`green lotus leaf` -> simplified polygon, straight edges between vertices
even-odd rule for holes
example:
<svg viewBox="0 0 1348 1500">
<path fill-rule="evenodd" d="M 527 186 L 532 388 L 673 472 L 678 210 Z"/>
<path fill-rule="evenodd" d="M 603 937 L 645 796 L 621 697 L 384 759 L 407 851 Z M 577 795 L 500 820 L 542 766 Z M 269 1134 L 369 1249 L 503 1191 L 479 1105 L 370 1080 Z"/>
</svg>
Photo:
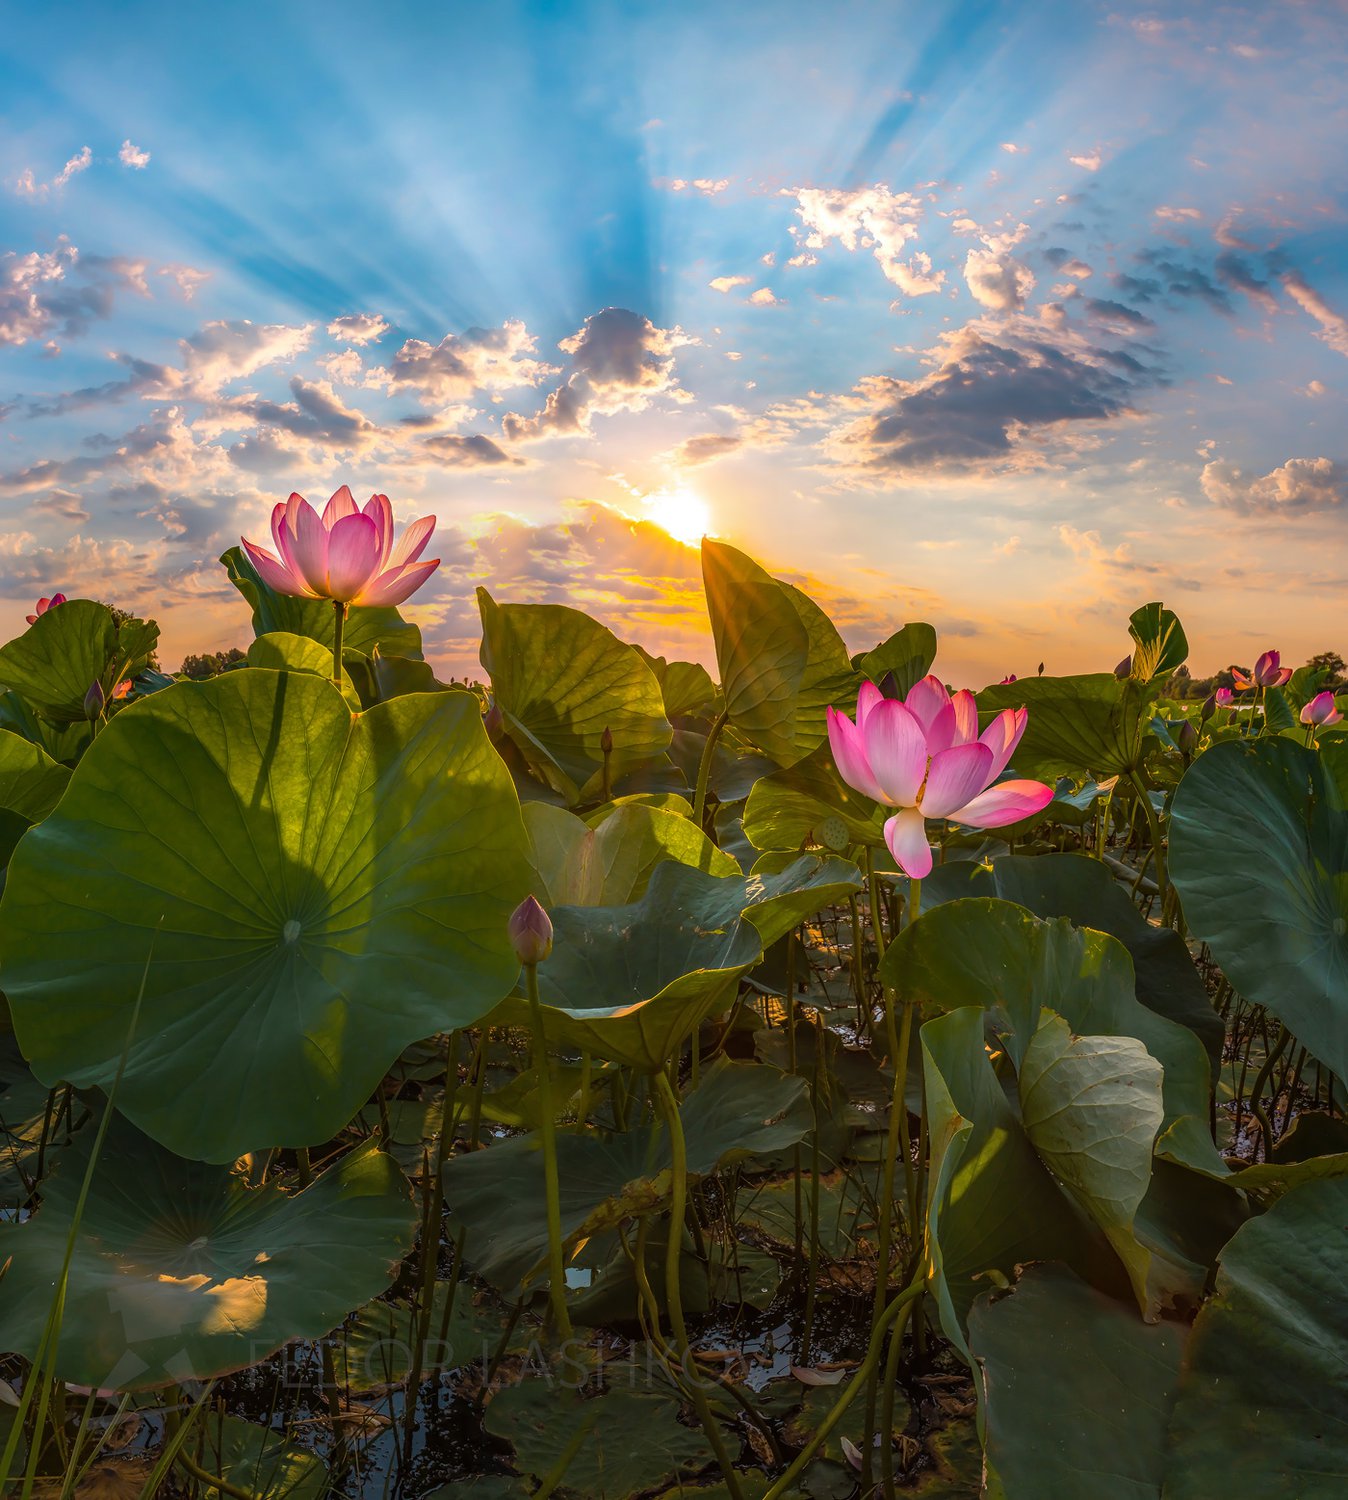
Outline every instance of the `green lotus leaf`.
<svg viewBox="0 0 1348 1500">
<path fill-rule="evenodd" d="M 887 673 L 893 672 L 899 695 L 904 698 L 916 683 L 930 673 L 937 650 L 937 635 L 933 627 L 923 622 L 914 622 L 906 625 L 872 650 L 856 659 L 855 663 L 859 677 L 879 684 Z"/>
<path fill-rule="evenodd" d="M 984 1010 L 969 1005 L 927 1022 L 921 1030 L 931 1152 L 926 1215 L 930 1289 L 946 1335 L 967 1358 L 966 1322 L 975 1299 L 988 1288 L 990 1271 L 1009 1278 L 1018 1265 L 1035 1260 L 1062 1260 L 1095 1281 L 1108 1274 L 1108 1252 L 1089 1223 L 1062 1192 L 1036 1152 L 991 1063 L 985 1045 Z"/>
<path fill-rule="evenodd" d="M 1253 1003 L 1266 1007 L 1317 1057 L 1341 1077 L 1348 1077 L 1348 800 L 1321 754 L 1283 738 L 1267 738 L 1216 745 L 1195 760 L 1175 793 L 1172 806 L 1170 868 L 1191 932 L 1208 945 L 1235 989 Z"/>
<path fill-rule="evenodd" d="M 93 724 L 87 720 L 59 725 L 41 716 L 16 692 L 7 689 L 0 692 L 0 727 L 40 747 L 52 759 L 68 768 L 76 762 L 93 737 Z"/>
<path fill-rule="evenodd" d="M 969 1341 L 980 1377 L 980 1404 L 990 1493 L 1017 1500 L 1159 1500 L 1166 1461 L 1166 1434 L 1186 1332 L 1176 1323 L 1145 1324 L 1131 1307 L 1093 1289 L 1061 1264 L 1027 1267 L 1011 1291 L 980 1298 L 969 1317 Z M 1207 1500 L 1221 1487 L 1201 1491 Z"/>
<path fill-rule="evenodd" d="M 34 823 L 47 816 L 59 800 L 70 777 L 70 769 L 53 760 L 41 746 L 6 729 L 0 729 L 0 870 L 6 865 L 20 837 Z M 0 998 L 0 1025 L 7 1012 Z"/>
<path fill-rule="evenodd" d="M 41 615 L 24 633 L 0 648 L 0 683 L 19 694 L 39 715 L 59 725 L 86 721 L 85 697 L 93 683 L 98 683 L 109 698 L 114 687 L 147 657 L 159 635 L 155 623 L 129 619 L 119 628 L 109 607 L 91 600 L 72 600 Z"/>
<path fill-rule="evenodd" d="M 672 740 L 659 683 L 639 653 L 585 613 L 562 605 L 497 604 L 484 588 L 477 591 L 483 629 L 481 661 L 491 680 L 493 694 L 505 717 L 507 733 L 539 771 L 556 773 L 557 787 L 573 804 L 600 781 L 603 766 L 602 737 L 606 729 L 612 737 L 610 772 L 612 780 L 663 755 Z"/>
<path fill-rule="evenodd" d="M 841 636 L 825 612 L 799 588 L 783 582 L 782 588 L 805 628 L 809 644 L 805 666 L 797 686 L 793 762 L 827 739 L 826 711 L 832 705 L 854 713 L 860 681 Z"/>
<path fill-rule="evenodd" d="M 541 1480 L 563 1470 L 557 1494 L 593 1500 L 625 1500 L 684 1475 L 694 1475 L 714 1461 L 710 1444 L 704 1433 L 679 1421 L 680 1401 L 675 1394 L 653 1394 L 614 1386 L 602 1395 L 585 1395 L 568 1382 L 528 1379 L 497 1391 L 487 1404 L 483 1424 L 489 1433 L 512 1444 L 519 1469 Z"/>
<path fill-rule="evenodd" d="M 330 680 L 333 669 L 332 651 L 307 636 L 278 631 L 261 634 L 250 644 L 246 657 L 248 666 L 278 671 L 302 671 Z M 342 674 L 342 696 L 353 711 L 359 711 L 363 705 L 345 668 Z"/>
<path fill-rule="evenodd" d="M 406 1301 L 375 1300 L 359 1310 L 334 1337 L 334 1364 L 337 1386 L 362 1396 L 404 1383 L 409 1376 L 416 1352 L 421 1311 Z M 454 1283 L 443 1281 L 435 1284 L 420 1366 L 422 1370 L 458 1368 L 478 1361 L 488 1367 L 507 1329 L 507 1315 L 493 1306 L 475 1304 L 473 1287 L 465 1281 Z M 522 1349 L 529 1341 L 524 1332 L 511 1346 Z"/>
<path fill-rule="evenodd" d="M 596 828 L 626 806 L 642 806 L 675 813 L 686 819 L 691 819 L 693 808 L 687 797 L 677 791 L 633 793 L 618 797 L 585 812 L 582 819 L 589 828 Z"/>
<path fill-rule="evenodd" d="M 188 1438 L 189 1451 L 196 1452 L 196 1442 L 202 1443 L 198 1460 L 207 1471 L 225 1481 L 233 1489 L 271 1500 L 321 1500 L 329 1492 L 328 1467 L 312 1450 L 286 1440 L 280 1431 L 235 1417 L 208 1414 L 195 1423 Z M 203 1483 L 198 1490 L 204 1500 L 225 1500 L 225 1494 L 218 1487 Z"/>
<path fill-rule="evenodd" d="M 1161 1288 L 1153 1284 L 1151 1252 L 1138 1241 L 1135 1220 L 1150 1187 L 1153 1146 L 1163 1119 L 1161 1066 L 1134 1037 L 1075 1036 L 1062 1017 L 1047 1011 L 1026 1048 L 1019 1072 L 1018 1090 L 1023 1124 L 1039 1157 L 1080 1207 L 1104 1232 L 1127 1270 L 1143 1314 L 1152 1322 L 1159 1315 Z"/>
<path fill-rule="evenodd" d="M 20 1054 L 16 1039 L 11 1035 L 0 1035 L 0 1220 L 12 1216 L 29 1198 L 33 1184 L 43 1175 L 40 1165 L 49 1167 L 57 1157 L 66 1133 L 51 1128 L 47 1115 L 50 1104 L 50 1091 L 36 1079 Z M 48 1126 L 49 1139 L 43 1152 L 44 1125 Z"/>
<path fill-rule="evenodd" d="M 880 974 L 904 1000 L 949 1011 L 976 1001 L 991 1008 L 990 1024 L 1001 1036 L 1017 1069 L 1023 1066 L 1026 1048 L 1038 1029 L 1043 1007 L 1058 1013 L 1079 1036 L 1136 1038 L 1164 1068 L 1164 1118 L 1157 1153 L 1192 1169 L 1222 1179 L 1229 1173 L 1208 1133 L 1210 1074 L 1204 1048 L 1192 1031 L 1137 1002 L 1132 961 L 1122 943 L 1103 932 L 1074 928 L 1066 918 L 1041 921 L 1024 908 L 998 899 L 975 897 L 947 902 L 927 912 L 888 946 Z"/>
<path fill-rule="evenodd" d="M 1343 1298 L 1342 1263 L 1348 1212 L 1348 1180 L 1309 1182 L 1287 1193 L 1269 1211 L 1244 1225 L 1222 1252 L 1215 1294 L 1198 1315 L 1182 1369 L 1170 1433 L 1164 1500 L 1207 1500 L 1237 1476 L 1241 1490 L 1262 1500 L 1338 1500 L 1348 1484 L 1348 1402 L 1343 1373 L 1348 1360 L 1348 1306 Z"/>
<path fill-rule="evenodd" d="M 451 686 L 438 681 L 430 665 L 422 660 L 382 652 L 376 644 L 369 654 L 343 649 L 344 668 L 360 698 L 360 707 L 367 709 L 375 705 L 409 693 L 446 691 Z"/>
<path fill-rule="evenodd" d="M 547 905 L 604 906 L 623 905 L 641 898 L 655 865 L 670 858 L 717 875 L 737 875 L 740 869 L 733 858 L 719 850 L 693 822 L 675 812 L 630 802 L 616 809 L 594 828 L 566 810 L 539 803 L 525 803 L 522 812 L 530 842 L 531 862 L 539 881 L 534 893 Z"/>
<path fill-rule="evenodd" d="M 352 1309 L 387 1288 L 414 1239 L 416 1215 L 405 1179 L 390 1158 L 366 1145 L 323 1172 L 302 1192 L 288 1193 L 273 1183 L 252 1189 L 227 1166 L 189 1162 L 159 1147 L 119 1116 L 107 1132 L 76 1231 L 55 1366 L 58 1378 L 91 1387 L 124 1390 L 151 1389 L 249 1367 L 292 1340 L 322 1337 Z M 66 1151 L 56 1173 L 44 1182 L 42 1207 L 24 1224 L 0 1225 L 0 1263 L 10 1259 L 0 1306 L 0 1349 L 33 1358 L 42 1338 L 53 1286 L 58 1281 L 96 1132 L 86 1129 Z"/>
<path fill-rule="evenodd" d="M 1187 637 L 1177 616 L 1157 601 L 1138 608 L 1130 617 L 1129 632 L 1136 644 L 1131 670 L 1133 677 L 1145 683 L 1172 673 L 1186 660 L 1188 653 Z"/>
<path fill-rule="evenodd" d="M 710 719 L 717 713 L 718 698 L 717 689 L 705 667 L 698 663 L 654 657 L 640 646 L 633 645 L 651 669 L 660 685 L 667 718 L 672 722 L 676 717 Z"/>
<path fill-rule="evenodd" d="M 463 692 L 408 696 L 354 717 L 331 684 L 309 674 L 248 668 L 202 683 L 181 683 L 116 715 L 85 754 L 58 808 L 20 841 L 0 907 L 0 976 L 25 1053 L 43 1081 L 110 1087 L 143 980 L 144 998 L 117 1105 L 143 1129 L 182 1154 L 223 1162 L 253 1148 L 322 1143 L 351 1117 L 404 1047 L 429 1034 L 473 1024 L 512 986 L 519 968 L 506 938 L 506 920 L 529 886 L 523 828 L 508 774 L 488 743 L 475 697 Z"/>
<path fill-rule="evenodd" d="M 572 1047 L 649 1072 L 662 1067 L 707 1016 L 730 1005 L 740 977 L 761 958 L 763 947 L 792 928 L 806 912 L 828 902 L 849 877 L 856 886 L 855 868 L 843 861 L 802 854 L 780 869 L 748 876 L 718 876 L 669 859 L 655 865 L 640 901 L 619 906 L 560 906 L 553 910 L 554 944 L 552 955 L 537 968 L 545 1034 L 551 1044 Z M 531 1023 L 526 1001 L 515 994 L 494 1011 L 491 1024 L 527 1027 Z"/>
<path fill-rule="evenodd" d="M 505 1288 L 512 1289 L 545 1264 L 548 1246 L 543 1158 L 536 1135 L 517 1137 L 448 1159 L 443 1170 L 446 1207 L 452 1220 L 467 1228 L 465 1255 L 475 1270 Z M 813 1128 L 805 1082 L 770 1066 L 716 1060 L 680 1104 L 690 1173 L 695 1180 L 735 1161 L 795 1145 Z M 653 1211 L 668 1201 L 672 1152 L 663 1125 L 605 1136 L 566 1134 L 557 1136 L 563 1239 L 570 1244 L 614 1225 L 635 1212 Z"/>
<path fill-rule="evenodd" d="M 745 910 L 746 917 L 759 931 L 766 948 L 820 910 L 844 901 L 861 889 L 863 883 L 859 868 L 847 860 L 831 855 L 799 855 L 783 851 L 769 851 L 760 856 L 751 869 L 746 891 L 750 903 Z"/>
<path fill-rule="evenodd" d="M 1183 939 L 1173 929 L 1149 924 L 1102 863 L 1079 853 L 1059 853 L 1037 856 L 1005 856 L 989 862 L 960 861 L 938 866 L 922 884 L 923 908 L 966 896 L 994 896 L 1020 905 L 1041 918 L 1066 917 L 1075 927 L 1096 929 L 1123 942 L 1133 959 L 1137 999 L 1151 1010 L 1189 1028 L 1204 1042 L 1214 1078 L 1220 1067 L 1225 1029 L 1212 1004 Z"/>
<path fill-rule="evenodd" d="M 842 820 L 850 843 L 883 848 L 883 828 L 893 810 L 880 805 L 848 786 L 838 774 L 829 746 L 825 743 L 791 766 L 755 780 L 749 793 L 744 815 L 744 834 L 761 850 L 797 850 L 811 840 L 820 841 L 822 827 L 829 818 Z"/>
<path fill-rule="evenodd" d="M 232 547 L 219 557 L 232 583 L 252 609 L 252 621 L 255 634 L 283 632 L 306 636 L 324 646 L 332 657 L 335 611 L 330 601 L 300 598 L 279 594 L 266 584 L 239 547 Z M 348 610 L 343 636 L 344 647 L 367 654 L 377 647 L 390 653 L 416 660 L 423 654 L 419 627 L 404 620 L 395 607 L 352 606 Z"/>
<path fill-rule="evenodd" d="M 1099 781 L 1111 776 L 1126 775 L 1141 765 L 1148 716 L 1146 687 L 1134 678 L 1116 679 L 1112 673 L 1023 679 L 1009 684 L 989 686 L 977 695 L 981 723 L 1005 708 L 1028 708 L 1028 725 L 1014 756 L 1014 769 L 1022 776 L 1050 781 L 1061 774 L 1079 777 L 1084 773 Z"/>
</svg>

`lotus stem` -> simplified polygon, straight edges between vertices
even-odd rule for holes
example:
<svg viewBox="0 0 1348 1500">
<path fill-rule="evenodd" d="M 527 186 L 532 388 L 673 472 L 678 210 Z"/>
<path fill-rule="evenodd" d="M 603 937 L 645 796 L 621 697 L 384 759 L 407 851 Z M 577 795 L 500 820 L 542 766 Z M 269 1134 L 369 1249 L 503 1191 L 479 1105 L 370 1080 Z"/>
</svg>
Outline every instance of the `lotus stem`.
<svg viewBox="0 0 1348 1500">
<path fill-rule="evenodd" d="M 345 601 L 334 601 L 333 681 L 334 685 L 341 691 L 343 679 L 343 645 L 344 627 L 348 606 Z"/>
<path fill-rule="evenodd" d="M 551 1083 L 547 1057 L 545 1033 L 535 964 L 525 964 L 524 969 L 534 1042 L 534 1063 L 538 1079 L 545 1175 L 545 1188 L 549 1246 L 549 1293 L 552 1310 L 562 1340 L 572 1338 L 572 1328 L 565 1299 L 565 1276 L 560 1209 L 560 1192 Z"/>
<path fill-rule="evenodd" d="M 714 720 L 709 730 L 700 761 L 693 813 L 693 821 L 698 828 L 703 827 L 708 786 L 716 745 L 728 719 L 728 710 L 723 709 Z"/>
<path fill-rule="evenodd" d="M 1155 876 L 1159 895 L 1164 908 L 1168 885 L 1163 844 L 1163 836 L 1157 816 L 1141 778 L 1136 770 L 1130 770 L 1129 775 L 1144 814 L 1155 856 Z"/>
</svg>

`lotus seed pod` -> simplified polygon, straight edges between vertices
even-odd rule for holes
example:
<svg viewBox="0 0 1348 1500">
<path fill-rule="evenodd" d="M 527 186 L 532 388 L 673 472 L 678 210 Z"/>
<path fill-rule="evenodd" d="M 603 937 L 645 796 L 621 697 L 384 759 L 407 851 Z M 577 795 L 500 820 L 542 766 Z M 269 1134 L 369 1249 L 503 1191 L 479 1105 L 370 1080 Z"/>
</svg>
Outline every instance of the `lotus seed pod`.
<svg viewBox="0 0 1348 1500">
<path fill-rule="evenodd" d="M 845 852 L 849 843 L 847 827 L 841 817 L 829 816 L 821 824 L 818 831 L 819 840 L 823 846 L 836 853 Z"/>
</svg>

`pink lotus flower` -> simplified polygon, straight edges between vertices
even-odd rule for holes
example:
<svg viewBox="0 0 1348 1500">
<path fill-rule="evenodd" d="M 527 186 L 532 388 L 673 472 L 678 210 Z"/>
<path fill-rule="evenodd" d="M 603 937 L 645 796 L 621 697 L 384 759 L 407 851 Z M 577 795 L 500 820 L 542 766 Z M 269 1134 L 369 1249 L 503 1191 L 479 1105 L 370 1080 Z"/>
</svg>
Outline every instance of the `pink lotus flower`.
<svg viewBox="0 0 1348 1500">
<path fill-rule="evenodd" d="M 1268 650 L 1261 655 L 1256 663 L 1252 677 L 1246 676 L 1239 668 L 1231 667 L 1233 679 L 1237 688 L 1244 690 L 1257 686 L 1261 688 L 1280 687 L 1286 684 L 1293 675 L 1291 669 L 1280 667 L 1280 653 L 1276 650 Z"/>
<path fill-rule="evenodd" d="M 1334 692 L 1325 689 L 1303 707 L 1300 714 L 1300 719 L 1303 724 L 1316 727 L 1325 727 L 1341 722 L 1345 716 L 1336 707 Z"/>
<path fill-rule="evenodd" d="M 39 599 L 35 607 L 35 612 L 26 616 L 26 623 L 30 625 L 34 624 L 38 618 L 51 609 L 66 602 L 66 597 L 63 593 L 57 592 L 49 598 L 45 597 Z"/>
<path fill-rule="evenodd" d="M 828 740 L 840 774 L 851 787 L 878 802 L 900 810 L 884 824 L 885 842 L 899 865 L 913 879 L 923 879 L 932 869 L 932 852 L 925 832 L 925 819 L 950 819 L 976 828 L 994 828 L 1017 822 L 1043 809 L 1053 797 L 1053 789 L 1036 781 L 1014 780 L 992 785 L 1007 765 L 1024 732 L 1028 717 L 1026 708 L 1001 710 L 979 737 L 975 695 L 964 689 L 951 696 L 935 676 L 928 676 L 916 684 L 903 702 L 885 699 L 875 684 L 866 681 L 859 691 L 856 722 L 831 707 L 828 712 Z"/>
<path fill-rule="evenodd" d="M 303 497 L 292 492 L 287 503 L 275 505 L 270 526 L 279 556 L 242 539 L 245 552 L 265 582 L 277 592 L 297 597 L 323 599 L 349 605 L 390 606 L 404 602 L 439 566 L 439 559 L 418 562 L 434 530 L 436 517 L 428 516 L 412 522 L 394 547 L 392 506 L 385 495 L 376 494 L 360 509 L 345 484 L 328 501 L 321 518 Z"/>
<path fill-rule="evenodd" d="M 1216 707 L 1225 708 L 1229 708 L 1233 706 L 1234 700 L 1234 695 L 1231 689 L 1223 687 L 1216 690 L 1214 697 Z"/>
<path fill-rule="evenodd" d="M 1008 685 L 1017 681 L 1017 675 L 1013 673 L 1000 680 L 999 685 Z"/>
</svg>

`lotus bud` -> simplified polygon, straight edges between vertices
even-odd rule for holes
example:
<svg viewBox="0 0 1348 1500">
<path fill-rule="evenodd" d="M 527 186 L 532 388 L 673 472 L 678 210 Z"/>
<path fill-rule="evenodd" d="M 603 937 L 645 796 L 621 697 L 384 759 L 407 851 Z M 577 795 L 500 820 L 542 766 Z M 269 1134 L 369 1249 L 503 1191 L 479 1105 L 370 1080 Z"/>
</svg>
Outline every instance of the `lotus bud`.
<svg viewBox="0 0 1348 1500">
<path fill-rule="evenodd" d="M 1300 719 L 1303 724 L 1314 727 L 1327 727 L 1341 722 L 1345 716 L 1337 709 L 1334 694 L 1330 689 L 1321 692 L 1306 704 L 1300 712 Z"/>
<path fill-rule="evenodd" d="M 1127 655 L 1114 667 L 1114 676 L 1119 679 L 1124 679 L 1130 676 L 1132 671 L 1132 655 Z"/>
<path fill-rule="evenodd" d="M 531 893 L 519 906 L 509 920 L 508 935 L 517 957 L 522 964 L 533 966 L 544 961 L 553 949 L 553 927 L 545 910 Z"/>
<path fill-rule="evenodd" d="M 1008 685 L 1017 681 L 1017 675 L 1013 673 L 1001 678 L 999 685 Z"/>
<path fill-rule="evenodd" d="M 1222 708 L 1230 708 L 1234 702 L 1234 695 L 1232 689 L 1224 687 L 1218 689 L 1214 695 L 1216 706 Z"/>
<path fill-rule="evenodd" d="M 1198 730 L 1192 721 L 1186 719 L 1180 724 L 1174 737 L 1180 751 L 1187 757 L 1192 756 L 1198 746 Z"/>
<path fill-rule="evenodd" d="M 504 716 L 499 704 L 493 701 L 484 716 L 483 721 L 484 727 L 490 740 L 493 744 L 498 741 L 504 729 Z"/>
<path fill-rule="evenodd" d="M 91 721 L 96 720 L 101 717 L 104 711 L 106 702 L 105 694 L 100 681 L 95 680 L 86 693 L 83 706 L 86 718 Z"/>
<path fill-rule="evenodd" d="M 1200 724 L 1206 724 L 1213 715 L 1218 705 L 1218 695 L 1214 691 L 1205 700 L 1200 711 Z"/>
<path fill-rule="evenodd" d="M 613 736 L 610 728 L 606 725 L 600 736 L 600 745 L 601 751 L 604 756 L 610 755 L 613 749 Z"/>
<path fill-rule="evenodd" d="M 1044 675 L 1045 667 L 1045 663 L 1042 661 L 1038 664 L 1037 675 L 1041 677 Z"/>
<path fill-rule="evenodd" d="M 884 674 L 877 685 L 883 697 L 890 700 L 903 700 L 903 695 L 899 687 L 895 673 L 891 669 Z"/>
</svg>

